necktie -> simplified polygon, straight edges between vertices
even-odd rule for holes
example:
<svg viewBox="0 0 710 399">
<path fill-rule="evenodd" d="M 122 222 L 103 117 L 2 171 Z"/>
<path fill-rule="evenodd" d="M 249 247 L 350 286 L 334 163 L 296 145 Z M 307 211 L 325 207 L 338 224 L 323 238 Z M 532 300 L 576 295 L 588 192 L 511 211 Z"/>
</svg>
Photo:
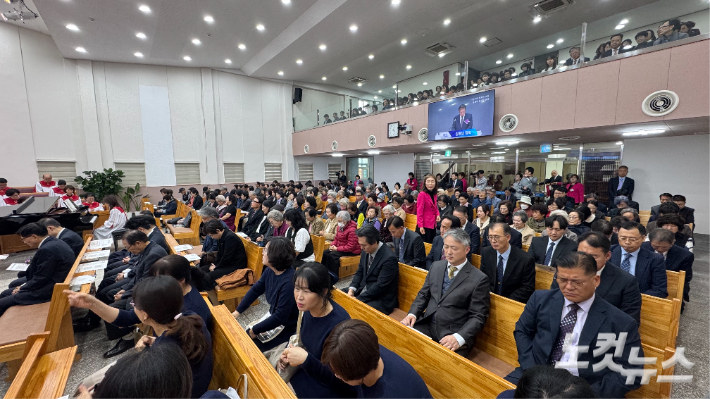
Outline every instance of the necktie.
<svg viewBox="0 0 710 399">
<path fill-rule="evenodd" d="M 549 266 L 553 255 L 555 243 L 553 242 L 551 242 L 547 252 L 545 256 L 544 262 L 544 266 L 545 265 Z"/>
<path fill-rule="evenodd" d="M 443 247 L 442 249 L 441 260 L 444 260 L 445 258 L 445 254 L 443 250 Z"/>
<path fill-rule="evenodd" d="M 399 261 L 403 263 L 404 251 L 404 235 L 400 238 L 399 243 Z"/>
<path fill-rule="evenodd" d="M 504 273 L 503 263 L 503 259 L 502 255 L 499 255 L 499 258 L 497 266 L 497 277 L 496 294 L 501 294 L 502 290 L 502 281 Z"/>
<path fill-rule="evenodd" d="M 367 265 L 366 272 L 369 272 L 369 270 L 373 260 L 373 256 L 368 254 L 367 259 Z"/>
<path fill-rule="evenodd" d="M 552 350 L 550 357 L 550 363 L 554 365 L 558 361 L 562 358 L 564 341 L 567 334 L 573 332 L 577 319 L 577 310 L 580 308 L 578 304 L 574 303 L 569 305 L 570 309 L 561 322 L 556 342 Z"/>
<path fill-rule="evenodd" d="M 624 260 L 622 262 L 621 266 L 623 270 L 630 273 L 631 266 L 630 259 L 632 255 L 633 254 L 627 253 L 626 252 Z"/>
<path fill-rule="evenodd" d="M 448 276 L 450 280 L 454 278 L 455 273 L 456 269 L 454 266 L 450 265 L 448 269 Z"/>
</svg>

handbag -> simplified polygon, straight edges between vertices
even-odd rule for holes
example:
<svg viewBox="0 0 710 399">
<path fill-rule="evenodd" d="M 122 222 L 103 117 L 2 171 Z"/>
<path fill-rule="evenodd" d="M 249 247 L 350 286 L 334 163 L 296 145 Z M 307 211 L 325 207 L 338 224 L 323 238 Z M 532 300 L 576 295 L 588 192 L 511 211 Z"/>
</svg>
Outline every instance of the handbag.
<svg viewBox="0 0 710 399">
<path fill-rule="evenodd" d="M 274 348 L 264 352 L 264 355 L 284 381 L 284 382 L 288 383 L 298 369 L 298 367 L 289 365 L 282 371 L 279 367 L 280 358 L 284 350 L 287 349 L 293 340 L 293 335 L 290 340 Z M 297 324 L 296 335 L 296 342 L 292 343 L 294 347 L 303 347 L 302 344 L 300 332 L 303 312 L 299 312 L 299 316 Z"/>
<path fill-rule="evenodd" d="M 218 279 L 215 281 L 217 285 L 220 289 L 225 290 L 239 287 L 244 286 L 252 286 L 254 283 L 254 277 L 253 270 L 247 268 L 239 269 Z"/>
</svg>

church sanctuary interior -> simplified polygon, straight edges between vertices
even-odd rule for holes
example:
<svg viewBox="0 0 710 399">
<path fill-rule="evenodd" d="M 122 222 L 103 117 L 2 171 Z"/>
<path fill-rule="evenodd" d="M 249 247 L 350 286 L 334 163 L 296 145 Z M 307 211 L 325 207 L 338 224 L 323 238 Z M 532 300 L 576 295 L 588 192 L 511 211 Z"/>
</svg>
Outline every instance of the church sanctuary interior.
<svg viewBox="0 0 710 399">
<path fill-rule="evenodd" d="M 710 0 L 2 0 L 0 6 L 0 394 L 6 398 L 547 398 L 704 398 L 710 396 L 710 181 Z"/>
</svg>

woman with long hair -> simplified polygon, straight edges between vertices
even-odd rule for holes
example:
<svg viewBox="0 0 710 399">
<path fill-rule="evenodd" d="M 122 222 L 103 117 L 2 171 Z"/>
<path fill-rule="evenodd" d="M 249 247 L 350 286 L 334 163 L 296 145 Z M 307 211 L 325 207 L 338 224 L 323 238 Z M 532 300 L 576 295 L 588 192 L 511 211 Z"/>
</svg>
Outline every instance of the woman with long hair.
<svg viewBox="0 0 710 399">
<path fill-rule="evenodd" d="M 127 220 L 126 213 L 120 206 L 118 197 L 114 195 L 108 195 L 103 198 L 104 208 L 110 210 L 109 219 L 100 227 L 93 231 L 94 240 L 103 240 L 112 238 L 112 233 L 115 231 L 123 228 Z"/>
<path fill-rule="evenodd" d="M 557 68 L 557 58 L 555 55 L 551 54 L 547 56 L 546 61 L 545 68 L 544 68 L 539 72 L 545 72 L 553 70 Z"/>
<path fill-rule="evenodd" d="M 438 200 L 438 196 L 437 183 L 435 177 L 431 174 L 424 176 L 424 183 L 421 191 L 417 197 L 417 225 L 420 234 L 425 242 L 432 243 L 436 233 L 437 216 L 439 218 L 439 210 L 437 206 Z"/>
<path fill-rule="evenodd" d="M 284 214 L 284 221 L 289 226 L 286 232 L 285 237 L 291 241 L 294 245 L 296 253 L 296 258 L 294 262 L 294 268 L 297 268 L 305 262 L 314 262 L 315 258 L 313 244 L 308 230 L 308 226 L 303 213 L 296 209 L 289 209 Z"/>
</svg>

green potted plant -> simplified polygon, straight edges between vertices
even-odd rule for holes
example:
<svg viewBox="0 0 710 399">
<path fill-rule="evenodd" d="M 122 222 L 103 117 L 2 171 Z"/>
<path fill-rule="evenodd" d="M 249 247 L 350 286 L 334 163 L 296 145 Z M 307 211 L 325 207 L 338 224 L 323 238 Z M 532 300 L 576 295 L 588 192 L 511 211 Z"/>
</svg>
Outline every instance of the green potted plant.
<svg viewBox="0 0 710 399">
<path fill-rule="evenodd" d="M 136 183 L 135 187 L 130 187 L 126 188 L 125 192 L 121 195 L 125 208 L 124 210 L 129 213 L 132 212 L 132 206 L 135 211 L 139 211 L 141 206 L 140 199 L 148 197 L 148 195 L 141 195 L 139 192 L 141 187 L 139 183 Z"/>
<path fill-rule="evenodd" d="M 125 177 L 124 172 L 120 170 L 114 170 L 110 168 L 108 169 L 104 169 L 103 172 L 93 171 L 84 171 L 83 174 L 87 176 L 76 176 L 74 180 L 81 188 L 85 192 L 94 193 L 97 201 L 101 201 L 108 194 L 119 195 L 122 189 L 122 178 Z"/>
</svg>

